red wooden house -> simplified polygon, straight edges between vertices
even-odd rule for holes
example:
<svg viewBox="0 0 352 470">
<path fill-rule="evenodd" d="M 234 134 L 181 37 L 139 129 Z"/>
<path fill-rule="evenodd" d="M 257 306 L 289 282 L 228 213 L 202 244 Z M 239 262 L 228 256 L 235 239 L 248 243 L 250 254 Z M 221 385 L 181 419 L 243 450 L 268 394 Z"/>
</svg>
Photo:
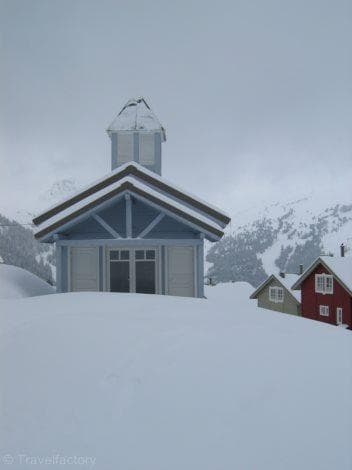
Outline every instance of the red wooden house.
<svg viewBox="0 0 352 470">
<path fill-rule="evenodd" d="M 303 273 L 292 287 L 295 290 L 301 289 L 301 300 L 302 316 L 308 318 L 336 325 L 344 325 L 349 328 L 352 328 L 352 257 L 343 257 L 337 258 L 330 256 L 321 256 Z"/>
</svg>

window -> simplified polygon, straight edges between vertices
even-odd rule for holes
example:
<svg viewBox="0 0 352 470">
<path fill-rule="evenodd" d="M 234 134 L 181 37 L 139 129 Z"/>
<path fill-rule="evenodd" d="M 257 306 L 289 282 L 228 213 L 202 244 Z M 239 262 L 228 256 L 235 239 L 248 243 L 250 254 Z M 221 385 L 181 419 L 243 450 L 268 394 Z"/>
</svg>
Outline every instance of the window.
<svg viewBox="0 0 352 470">
<path fill-rule="evenodd" d="M 155 154 L 154 133 L 139 133 L 139 162 L 143 165 L 153 165 L 155 162 Z"/>
<path fill-rule="evenodd" d="M 336 312 L 336 321 L 337 325 L 339 325 L 343 324 L 343 309 L 339 307 L 337 307 Z"/>
<path fill-rule="evenodd" d="M 328 294 L 332 294 L 333 292 L 333 277 L 332 275 L 322 274 L 316 274 L 315 277 L 315 292 L 317 293 Z"/>
<path fill-rule="evenodd" d="M 118 163 L 125 163 L 129 161 L 133 160 L 133 133 L 119 133 L 117 140 L 117 157 Z"/>
<path fill-rule="evenodd" d="M 269 300 L 276 303 L 282 303 L 284 299 L 284 293 L 283 288 L 275 286 L 269 288 Z"/>
<path fill-rule="evenodd" d="M 321 316 L 325 316 L 328 317 L 329 315 L 329 306 L 321 305 L 319 307 L 319 313 Z"/>
</svg>

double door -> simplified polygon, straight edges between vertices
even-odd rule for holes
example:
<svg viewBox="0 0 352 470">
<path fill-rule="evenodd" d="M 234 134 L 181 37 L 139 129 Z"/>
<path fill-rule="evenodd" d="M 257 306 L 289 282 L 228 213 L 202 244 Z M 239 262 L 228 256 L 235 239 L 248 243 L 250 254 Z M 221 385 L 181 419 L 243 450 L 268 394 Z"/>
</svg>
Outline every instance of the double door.
<svg viewBox="0 0 352 470">
<path fill-rule="evenodd" d="M 131 292 L 153 294 L 157 293 L 157 248 L 120 248 L 118 249 L 112 248 L 108 250 L 108 290 L 112 292 Z"/>
</svg>

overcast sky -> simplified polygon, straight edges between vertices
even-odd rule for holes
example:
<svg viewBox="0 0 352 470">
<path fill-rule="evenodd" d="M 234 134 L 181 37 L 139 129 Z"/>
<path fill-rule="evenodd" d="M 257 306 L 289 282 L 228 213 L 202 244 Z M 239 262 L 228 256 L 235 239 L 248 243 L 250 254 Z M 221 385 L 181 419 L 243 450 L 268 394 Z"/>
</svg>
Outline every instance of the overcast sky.
<svg viewBox="0 0 352 470">
<path fill-rule="evenodd" d="M 110 142 L 105 132 L 106 127 L 129 98 L 144 95 L 168 132 L 163 148 L 163 175 L 211 202 L 231 212 L 240 210 L 252 202 L 299 196 L 312 190 L 320 191 L 326 199 L 334 187 L 346 198 L 352 197 L 352 0 L 322 0 L 160 1 L 0 0 L 1 63 L 0 86 L 0 206 L 8 203 L 28 205 L 57 179 L 74 177 L 80 185 L 106 174 L 110 169 Z"/>
</svg>

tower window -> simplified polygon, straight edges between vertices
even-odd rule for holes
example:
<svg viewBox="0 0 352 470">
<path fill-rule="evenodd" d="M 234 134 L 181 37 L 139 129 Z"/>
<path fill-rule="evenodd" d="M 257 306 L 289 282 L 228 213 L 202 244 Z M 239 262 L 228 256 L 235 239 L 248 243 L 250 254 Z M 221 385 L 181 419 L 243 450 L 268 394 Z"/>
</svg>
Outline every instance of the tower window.
<svg viewBox="0 0 352 470">
<path fill-rule="evenodd" d="M 121 132 L 118 136 L 117 143 L 117 159 L 119 163 L 125 163 L 130 161 L 133 160 L 133 133 L 127 133 L 123 134 Z"/>
<path fill-rule="evenodd" d="M 139 148 L 139 162 L 143 165 L 154 165 L 155 161 L 155 152 L 154 133 L 140 133 Z"/>
</svg>

